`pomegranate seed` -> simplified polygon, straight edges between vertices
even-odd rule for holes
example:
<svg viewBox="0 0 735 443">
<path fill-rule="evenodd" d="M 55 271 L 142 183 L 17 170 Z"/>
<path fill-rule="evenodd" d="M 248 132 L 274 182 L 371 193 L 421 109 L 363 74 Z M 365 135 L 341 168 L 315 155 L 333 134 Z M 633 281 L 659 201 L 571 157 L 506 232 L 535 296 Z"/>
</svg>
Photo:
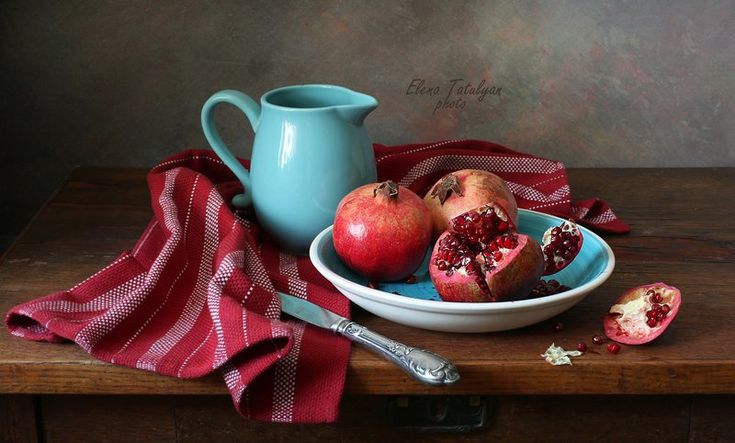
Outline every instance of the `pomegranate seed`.
<svg viewBox="0 0 735 443">
<path fill-rule="evenodd" d="M 670 308 L 669 305 L 665 304 L 663 305 L 662 306 L 661 310 L 664 314 L 668 314 L 670 312 Z"/>
<path fill-rule="evenodd" d="M 607 351 L 610 353 L 615 354 L 619 353 L 619 352 L 621 349 L 620 345 L 616 343 L 612 343 L 608 345 L 607 346 Z"/>
<path fill-rule="evenodd" d="M 587 351 L 587 347 L 586 343 L 582 342 L 581 342 L 577 344 L 577 350 L 583 353 Z"/>
<path fill-rule="evenodd" d="M 504 238 L 503 242 L 503 246 L 506 248 L 510 249 L 514 247 L 514 242 L 512 237 L 510 236 L 508 236 Z"/>
<path fill-rule="evenodd" d="M 415 284 L 417 281 L 417 279 L 415 275 L 411 275 L 411 276 L 407 278 L 405 282 L 408 284 Z"/>
<path fill-rule="evenodd" d="M 554 332 L 559 332 L 563 330 L 564 328 L 564 327 L 563 323 L 559 322 L 556 322 L 553 327 Z"/>
<path fill-rule="evenodd" d="M 378 289 L 379 287 L 379 283 L 371 280 L 372 281 L 368 281 L 368 287 L 372 288 L 373 289 Z"/>
<path fill-rule="evenodd" d="M 657 319 L 652 317 L 648 319 L 646 323 L 649 327 L 655 327 L 657 323 Z"/>
<path fill-rule="evenodd" d="M 652 297 L 652 301 L 655 303 L 660 303 L 664 300 L 663 299 L 660 293 L 655 293 Z"/>
<path fill-rule="evenodd" d="M 509 225 L 508 224 L 507 222 L 501 221 L 500 221 L 496 227 L 497 231 L 498 231 L 502 232 L 507 230 Z"/>
<path fill-rule="evenodd" d="M 592 337 L 593 344 L 594 343 L 599 345 L 604 343 L 605 342 L 605 338 L 601 335 L 597 334 Z"/>
</svg>

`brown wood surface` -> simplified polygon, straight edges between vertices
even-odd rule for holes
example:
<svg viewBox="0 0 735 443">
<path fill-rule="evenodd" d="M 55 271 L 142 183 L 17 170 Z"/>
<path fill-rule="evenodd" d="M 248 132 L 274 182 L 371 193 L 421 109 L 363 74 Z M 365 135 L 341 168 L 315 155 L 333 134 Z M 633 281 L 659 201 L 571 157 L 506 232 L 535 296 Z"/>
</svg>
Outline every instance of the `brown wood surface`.
<svg viewBox="0 0 735 443">
<path fill-rule="evenodd" d="M 19 443 L 28 442 L 29 443 L 38 441 L 36 409 L 34 403 L 36 400 L 34 396 L 26 395 L 0 395 L 0 442 Z"/>
<path fill-rule="evenodd" d="M 491 334 L 454 334 L 425 331 L 394 324 L 355 308 L 354 317 L 366 326 L 398 340 L 442 353 L 456 363 L 464 379 L 456 386 L 442 389 L 425 387 L 409 379 L 389 363 L 355 346 L 348 370 L 347 393 L 358 394 L 682 394 L 735 393 L 735 330 L 730 324 L 735 315 L 735 169 L 580 169 L 568 171 L 575 199 L 600 196 L 633 228 L 632 234 L 623 236 L 604 235 L 616 254 L 617 266 L 611 278 L 582 302 L 554 320 L 518 330 Z M 78 169 L 0 260 L 0 311 L 5 312 L 14 304 L 71 286 L 109 263 L 119 252 L 132 246 L 151 216 L 144 170 L 108 169 Z M 226 392 L 221 378 L 214 376 L 185 381 L 95 361 L 74 344 L 33 343 L 2 333 L 0 337 L 0 393 L 41 393 L 213 394 Z M 601 332 L 601 317 L 625 288 L 662 280 L 683 290 L 683 307 L 668 331 L 654 343 L 636 347 L 624 346 L 619 355 L 611 355 L 590 342 L 591 335 Z M 552 341 L 569 349 L 583 339 L 592 349 L 572 367 L 552 367 L 538 357 Z M 565 324 L 564 330 L 554 334 L 551 326 L 557 319 Z"/>
<path fill-rule="evenodd" d="M 430 433 L 409 431 L 392 426 L 387 406 L 388 399 L 378 396 L 352 396 L 345 398 L 341 405 L 340 420 L 335 424 L 315 425 L 262 423 L 243 420 L 233 409 L 228 396 L 104 396 L 50 395 L 40 398 L 44 424 L 40 432 L 46 442 L 104 441 L 109 442 L 253 442 L 349 442 L 382 441 L 421 442 L 425 441 L 450 442 L 510 441 L 515 442 L 551 442 L 590 441 L 613 442 L 643 440 L 661 442 L 731 442 L 735 437 L 735 428 L 731 419 L 735 412 L 735 396 L 538 396 L 530 397 L 506 396 L 486 399 L 489 412 L 485 427 L 468 433 Z"/>
</svg>

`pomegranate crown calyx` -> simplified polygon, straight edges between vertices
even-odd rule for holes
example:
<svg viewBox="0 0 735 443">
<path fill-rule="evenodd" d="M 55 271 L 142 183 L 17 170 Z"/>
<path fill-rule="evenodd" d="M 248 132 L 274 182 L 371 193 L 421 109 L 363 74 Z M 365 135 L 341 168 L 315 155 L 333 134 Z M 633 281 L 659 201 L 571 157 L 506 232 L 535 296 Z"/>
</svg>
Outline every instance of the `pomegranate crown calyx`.
<svg viewBox="0 0 735 443">
<path fill-rule="evenodd" d="M 399 187 L 396 183 L 390 180 L 380 183 L 374 188 L 373 192 L 373 196 L 377 197 L 378 193 L 381 193 L 390 198 L 397 198 L 399 193 Z"/>
<path fill-rule="evenodd" d="M 448 199 L 452 192 L 453 192 L 460 196 L 463 196 L 462 190 L 459 183 L 457 176 L 453 174 L 448 174 L 442 178 L 440 182 L 434 187 L 431 193 L 431 197 L 434 198 L 438 197 L 441 205 Z"/>
</svg>

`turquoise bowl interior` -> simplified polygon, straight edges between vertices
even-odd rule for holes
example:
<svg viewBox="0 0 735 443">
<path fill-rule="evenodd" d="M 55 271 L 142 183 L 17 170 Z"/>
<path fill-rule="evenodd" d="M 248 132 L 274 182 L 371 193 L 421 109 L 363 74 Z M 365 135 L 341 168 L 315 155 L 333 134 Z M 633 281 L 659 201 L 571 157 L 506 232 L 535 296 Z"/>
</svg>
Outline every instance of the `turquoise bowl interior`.
<svg viewBox="0 0 735 443">
<path fill-rule="evenodd" d="M 610 259 L 607 252 L 608 246 L 601 238 L 586 228 L 580 226 L 584 239 L 582 250 L 571 264 L 561 271 L 547 278 L 552 278 L 571 288 L 577 288 L 591 282 L 602 274 L 610 263 Z M 423 300 L 441 301 L 428 275 L 428 261 L 431 250 L 428 250 L 422 266 L 416 271 L 417 282 L 413 284 L 400 282 L 380 283 L 380 290 L 386 292 Z M 519 214 L 519 231 L 533 237 L 540 243 L 544 232 L 551 226 L 559 225 L 564 219 L 542 213 L 520 209 Z M 324 237 L 322 247 L 317 248 L 319 257 L 323 264 L 337 274 L 357 284 L 367 286 L 367 280 L 353 272 L 343 263 L 334 250 L 331 232 Z"/>
</svg>

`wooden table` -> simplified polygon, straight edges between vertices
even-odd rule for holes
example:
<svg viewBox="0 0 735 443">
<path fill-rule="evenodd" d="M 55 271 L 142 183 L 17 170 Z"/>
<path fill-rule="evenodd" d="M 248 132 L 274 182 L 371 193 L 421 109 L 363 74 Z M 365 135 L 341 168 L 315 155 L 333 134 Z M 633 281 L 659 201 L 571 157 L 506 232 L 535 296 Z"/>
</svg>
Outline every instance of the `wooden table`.
<svg viewBox="0 0 735 443">
<path fill-rule="evenodd" d="M 27 342 L 3 332 L 0 336 L 0 404 L 5 409 L 0 424 L 11 435 L 65 442 L 104 431 L 120 439 L 187 440 L 234 438 L 296 436 L 302 440 L 388 438 L 393 431 L 380 420 L 385 396 L 430 394 L 488 396 L 493 407 L 486 430 L 462 438 L 510 437 L 522 440 L 641 436 L 667 440 L 723 438 L 735 440 L 735 328 L 735 173 L 735 169 L 703 169 L 577 169 L 568 171 L 575 198 L 602 196 L 633 229 L 631 235 L 605 236 L 615 253 L 618 265 L 610 279 L 574 308 L 551 321 L 515 331 L 489 334 L 453 334 L 425 331 L 394 324 L 355 308 L 354 317 L 366 326 L 404 342 L 434 350 L 454 360 L 462 375 L 462 382 L 450 388 L 430 388 L 415 383 L 389 363 L 359 348 L 354 348 L 349 368 L 341 423 L 327 426 L 288 426 L 253 424 L 240 419 L 233 411 L 220 376 L 184 381 L 95 361 L 77 346 Z M 151 216 L 144 169 L 77 169 L 38 214 L 0 261 L 0 309 L 4 312 L 17 303 L 71 286 L 113 260 L 119 252 L 132 246 Z M 617 356 L 591 344 L 591 335 L 601 332 L 602 315 L 624 288 L 662 280 L 683 290 L 683 307 L 669 330 L 653 344 L 636 347 L 624 346 Z M 552 341 L 570 349 L 585 340 L 592 349 L 570 367 L 553 367 L 538 357 Z M 552 331 L 556 320 L 565 324 L 561 332 Z M 414 434 L 402 434 L 409 441 Z"/>
</svg>

